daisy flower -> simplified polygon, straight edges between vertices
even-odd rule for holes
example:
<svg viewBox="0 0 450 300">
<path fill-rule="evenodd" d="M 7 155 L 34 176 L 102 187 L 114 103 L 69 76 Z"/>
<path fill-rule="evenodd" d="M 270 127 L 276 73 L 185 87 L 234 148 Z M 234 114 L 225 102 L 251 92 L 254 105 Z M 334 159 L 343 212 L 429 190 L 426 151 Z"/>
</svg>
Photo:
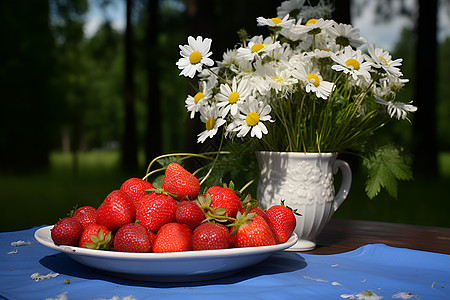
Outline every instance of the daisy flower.
<svg viewBox="0 0 450 300">
<path fill-rule="evenodd" d="M 360 50 L 354 50 L 348 45 L 338 56 L 334 53 L 330 53 L 330 57 L 338 64 L 332 66 L 332 69 L 336 71 L 341 71 L 345 73 L 351 75 L 354 80 L 358 80 L 358 77 L 363 77 L 368 83 L 371 78 L 369 71 L 372 65 L 370 62 L 364 61 L 364 56 Z"/>
<path fill-rule="evenodd" d="M 205 106 L 201 107 L 200 111 L 200 118 L 203 123 L 205 123 L 205 129 L 202 133 L 198 134 L 197 143 L 203 143 L 208 137 L 211 138 L 217 133 L 219 127 L 225 124 L 227 122 L 222 118 L 220 117 L 219 110 L 214 104 L 210 106 Z"/>
<path fill-rule="evenodd" d="M 386 108 L 388 115 L 392 118 L 397 118 L 397 120 L 403 119 L 401 120 L 407 119 L 410 123 L 410 121 L 407 117 L 407 113 L 409 112 L 413 112 L 417 111 L 417 107 L 413 105 L 411 105 L 412 101 L 408 103 L 401 102 L 387 101 L 384 100 L 375 95 L 374 95 L 376 104 L 377 103 L 386 106 Z"/>
<path fill-rule="evenodd" d="M 364 38 L 360 37 L 360 30 L 351 26 L 347 24 L 339 24 L 335 23 L 335 24 L 327 29 L 327 31 L 332 39 L 334 43 L 342 48 L 349 46 L 357 48 L 361 46 L 366 42 Z"/>
<path fill-rule="evenodd" d="M 292 92 L 298 80 L 297 78 L 293 77 L 292 72 L 292 68 L 285 64 L 281 64 L 281 68 L 279 65 L 276 66 L 274 75 L 269 77 L 267 81 L 270 87 L 278 94 L 283 97 Z"/>
<path fill-rule="evenodd" d="M 301 64 L 297 66 L 296 70 L 293 71 L 292 75 L 300 80 L 307 85 L 305 87 L 307 93 L 313 92 L 318 97 L 326 100 L 334 89 L 335 87 L 332 82 L 324 81 L 322 77 L 317 70 L 311 70 L 311 67 L 309 65 L 305 67 Z"/>
<path fill-rule="evenodd" d="M 400 77 L 403 75 L 398 67 L 402 65 L 402 59 L 392 60 L 392 58 L 388 51 L 386 51 L 379 47 L 374 48 L 373 45 L 368 45 L 368 49 L 369 55 L 366 55 L 366 60 L 372 63 L 372 66 L 378 69 L 381 68 L 389 74 L 396 77 Z"/>
<path fill-rule="evenodd" d="M 311 58 L 309 57 L 314 57 L 318 59 L 329 58 L 330 58 L 332 51 L 329 49 L 314 49 L 314 51 L 306 52 L 304 53 L 304 57 Z"/>
<path fill-rule="evenodd" d="M 330 28 L 334 23 L 334 21 L 330 20 L 325 20 L 321 18 L 319 19 L 309 19 L 305 25 L 298 25 L 291 29 L 296 33 L 299 34 L 306 33 L 310 35 L 316 35 L 320 33 L 324 30 Z"/>
<path fill-rule="evenodd" d="M 185 101 L 185 106 L 190 113 L 191 111 L 190 118 L 193 119 L 195 115 L 195 113 L 199 111 L 201 107 L 205 105 L 208 99 L 210 99 L 212 94 L 211 90 L 207 86 L 207 82 L 203 80 L 200 84 L 201 87 L 199 92 L 198 92 L 193 96 L 189 95 Z"/>
<path fill-rule="evenodd" d="M 235 77 L 233 77 L 231 87 L 227 84 L 221 84 L 220 88 L 220 92 L 216 95 L 217 105 L 221 109 L 221 113 L 222 117 L 226 117 L 230 113 L 235 116 L 238 112 L 238 106 L 250 95 L 251 91 L 248 79 L 242 79 L 238 84 Z"/>
<path fill-rule="evenodd" d="M 193 78 L 196 73 L 202 70 L 203 65 L 210 66 L 214 64 L 213 60 L 208 57 L 211 56 L 210 48 L 212 40 L 208 38 L 203 39 L 200 35 L 195 40 L 192 36 L 188 36 L 188 45 L 179 45 L 181 58 L 177 62 L 176 64 L 181 71 L 180 75 L 188 77 Z"/>
<path fill-rule="evenodd" d="M 237 132 L 237 137 L 245 137 L 250 131 L 250 136 L 253 137 L 255 136 L 259 139 L 261 139 L 263 135 L 268 133 L 267 127 L 265 126 L 263 122 L 268 121 L 273 122 L 270 115 L 271 110 L 271 106 L 258 101 L 254 98 L 250 98 L 249 100 L 244 102 L 240 107 L 240 112 L 231 125 L 230 129 Z"/>
<path fill-rule="evenodd" d="M 277 17 L 268 19 L 263 17 L 258 17 L 257 20 L 257 25 L 260 26 L 267 26 L 270 28 L 274 28 L 278 29 L 285 28 L 291 28 L 293 25 L 295 21 L 293 19 L 289 19 L 289 14 L 286 14 L 283 19 Z"/>
<path fill-rule="evenodd" d="M 237 58 L 249 61 L 252 61 L 255 57 L 256 56 L 260 55 L 261 57 L 262 58 L 266 56 L 268 51 L 269 52 L 281 46 L 279 42 L 280 41 L 278 41 L 274 43 L 265 44 L 261 42 L 258 42 L 250 41 L 247 47 L 242 47 L 237 50 Z"/>
<path fill-rule="evenodd" d="M 256 73 L 255 73 L 251 75 L 253 76 L 249 76 L 245 77 L 248 78 L 253 89 L 253 95 L 257 95 L 257 94 L 261 95 L 265 95 L 266 94 L 271 90 L 269 78 L 266 76 L 262 76 Z"/>
<path fill-rule="evenodd" d="M 389 75 L 388 76 L 380 78 L 377 83 L 373 86 L 373 93 L 377 96 L 384 99 L 390 95 L 394 95 L 402 89 L 405 84 L 410 81 L 407 79 L 401 78 Z"/>
<path fill-rule="evenodd" d="M 306 0 L 289 0 L 281 3 L 281 4 L 277 9 L 277 15 L 279 18 L 283 18 L 288 14 L 294 17 L 298 17 L 297 16 L 304 5 L 305 1 Z"/>
</svg>

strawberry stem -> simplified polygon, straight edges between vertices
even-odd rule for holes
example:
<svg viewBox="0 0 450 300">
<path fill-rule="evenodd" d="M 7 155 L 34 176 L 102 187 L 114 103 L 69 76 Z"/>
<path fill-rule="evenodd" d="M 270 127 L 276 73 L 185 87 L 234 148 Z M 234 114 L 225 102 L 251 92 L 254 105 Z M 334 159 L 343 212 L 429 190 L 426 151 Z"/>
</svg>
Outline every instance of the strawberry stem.
<svg viewBox="0 0 450 300">
<path fill-rule="evenodd" d="M 254 183 L 255 179 L 253 179 L 251 180 L 244 185 L 239 191 L 240 194 L 243 194 L 244 190 L 248 188 L 250 185 Z"/>
<path fill-rule="evenodd" d="M 219 156 L 220 152 L 220 151 L 222 148 L 224 137 L 224 132 L 222 129 L 221 142 L 220 140 L 219 150 L 216 155 L 211 167 L 208 172 L 203 178 L 200 182 L 200 185 L 202 185 L 209 176 L 214 168 Z"/>
<path fill-rule="evenodd" d="M 216 152 L 206 152 L 202 154 L 192 153 L 174 153 L 161 155 L 153 159 L 148 166 L 146 173 L 146 175 L 141 179 L 146 180 L 147 180 L 149 176 L 150 176 L 158 172 L 163 171 L 167 168 L 165 166 L 161 168 L 150 171 L 153 164 L 157 161 L 163 158 L 178 156 L 183 156 L 182 160 L 187 159 L 193 157 L 197 157 L 213 161 L 217 159 L 207 156 L 213 154 L 220 155 L 218 154 L 227 155 L 232 153 L 228 151 L 218 151 Z"/>
</svg>

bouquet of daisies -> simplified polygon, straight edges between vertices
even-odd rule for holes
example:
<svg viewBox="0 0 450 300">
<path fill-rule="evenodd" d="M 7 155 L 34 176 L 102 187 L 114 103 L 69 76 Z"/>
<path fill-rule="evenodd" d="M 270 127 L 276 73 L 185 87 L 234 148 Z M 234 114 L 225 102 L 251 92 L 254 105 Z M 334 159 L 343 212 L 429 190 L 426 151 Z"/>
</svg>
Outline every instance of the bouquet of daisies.
<svg viewBox="0 0 450 300">
<path fill-rule="evenodd" d="M 284 1 L 277 10 L 277 17 L 271 18 L 257 17 L 257 24 L 268 28 L 267 36 L 248 36 L 244 29 L 239 32 L 240 42 L 224 53 L 221 61 L 214 62 L 211 58 L 211 38 L 189 37 L 187 45 L 180 45 L 180 58 L 177 64 L 181 75 L 191 78 L 198 76 L 197 94 L 189 95 L 185 102 L 190 118 L 199 117 L 204 124 L 204 131 L 198 134 L 198 142 L 201 143 L 221 132 L 226 139 L 243 139 L 251 142 L 255 150 L 303 152 L 359 152 L 369 136 L 392 119 L 409 121 L 408 114 L 417 110 L 411 103 L 397 102 L 395 96 L 408 80 L 402 78 L 401 65 L 403 59 L 393 59 L 389 52 L 370 44 L 361 36 L 358 29 L 346 24 L 340 24 L 328 18 L 333 8 L 321 2 L 317 7 L 306 6 L 303 0 Z M 393 174 L 395 179 L 408 179 L 412 176 L 406 167 L 402 167 L 403 173 Z M 391 148 L 391 153 L 379 152 L 365 163 L 369 168 L 379 156 L 395 154 Z M 378 182 L 378 191 L 380 186 L 387 187 L 388 183 Z M 372 194 L 378 194 L 377 187 L 373 186 Z"/>
</svg>

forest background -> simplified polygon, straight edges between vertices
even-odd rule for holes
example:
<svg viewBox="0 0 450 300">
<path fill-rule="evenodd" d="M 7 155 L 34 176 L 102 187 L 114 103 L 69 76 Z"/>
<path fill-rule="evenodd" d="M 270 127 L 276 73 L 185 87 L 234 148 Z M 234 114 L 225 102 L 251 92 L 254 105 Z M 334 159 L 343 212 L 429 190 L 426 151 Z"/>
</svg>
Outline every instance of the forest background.
<svg viewBox="0 0 450 300">
<path fill-rule="evenodd" d="M 190 90 L 185 78 L 180 78 L 175 63 L 179 56 L 178 44 L 185 44 L 188 35 L 209 37 L 213 39 L 213 58 L 219 61 L 221 53 L 238 42 L 237 30 L 244 28 L 252 35 L 265 34 L 264 28 L 258 28 L 255 21 L 258 16 L 270 17 L 275 15 L 279 0 L 96 0 L 66 0 L 28 1 L 25 5 L 19 1 L 0 1 L 0 83 L 0 188 L 1 194 L 0 231 L 15 230 L 56 222 L 75 205 L 99 205 L 106 195 L 129 177 L 143 177 L 149 162 L 158 155 L 176 152 L 202 152 L 217 149 L 217 140 L 200 145 L 195 142 L 200 125 L 187 117 L 184 101 Z M 450 182 L 450 58 L 450 38 L 437 40 L 437 17 L 440 10 L 450 11 L 450 0 L 377 0 L 374 13 L 381 24 L 401 16 L 409 18 L 414 26 L 403 30 L 391 53 L 394 58 L 403 58 L 403 73 L 410 81 L 398 97 L 406 101 L 414 100 L 419 109 L 411 119 L 412 125 L 405 121 L 385 127 L 376 137 L 377 142 L 401 144 L 413 159 L 414 181 L 400 183 L 398 199 L 382 193 L 371 201 L 364 195 L 365 174 L 358 159 L 348 158 L 355 174 L 350 195 L 335 215 L 337 217 L 450 227 L 448 186 Z M 126 23 L 123 30 L 116 29 L 110 16 L 106 12 L 98 30 L 86 35 L 87 16 L 93 2 L 105 11 L 120 2 L 125 5 Z M 352 24 L 352 17 L 360 13 L 369 2 L 365 0 L 335 0 L 336 11 L 334 17 L 335 21 Z"/>
</svg>

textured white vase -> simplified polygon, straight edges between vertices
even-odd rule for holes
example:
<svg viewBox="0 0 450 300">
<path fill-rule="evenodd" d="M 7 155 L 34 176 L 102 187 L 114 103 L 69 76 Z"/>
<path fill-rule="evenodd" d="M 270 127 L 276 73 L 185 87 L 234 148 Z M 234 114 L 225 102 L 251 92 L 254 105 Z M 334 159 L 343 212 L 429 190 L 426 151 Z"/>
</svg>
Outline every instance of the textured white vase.
<svg viewBox="0 0 450 300">
<path fill-rule="evenodd" d="M 347 163 L 336 158 L 337 153 L 310 153 L 288 152 L 275 152 L 257 151 L 256 155 L 260 169 L 260 174 L 257 189 L 257 199 L 263 208 L 267 208 L 284 200 L 286 205 L 298 211 L 302 215 L 296 217 L 297 223 L 295 231 L 299 239 L 297 243 L 287 250 L 296 251 L 306 251 L 316 248 L 315 239 L 330 219 L 333 214 L 346 198 L 350 189 L 352 178 L 351 169 Z M 343 173 L 341 185 L 336 195 L 334 187 L 334 176 L 339 170 Z"/>
</svg>

